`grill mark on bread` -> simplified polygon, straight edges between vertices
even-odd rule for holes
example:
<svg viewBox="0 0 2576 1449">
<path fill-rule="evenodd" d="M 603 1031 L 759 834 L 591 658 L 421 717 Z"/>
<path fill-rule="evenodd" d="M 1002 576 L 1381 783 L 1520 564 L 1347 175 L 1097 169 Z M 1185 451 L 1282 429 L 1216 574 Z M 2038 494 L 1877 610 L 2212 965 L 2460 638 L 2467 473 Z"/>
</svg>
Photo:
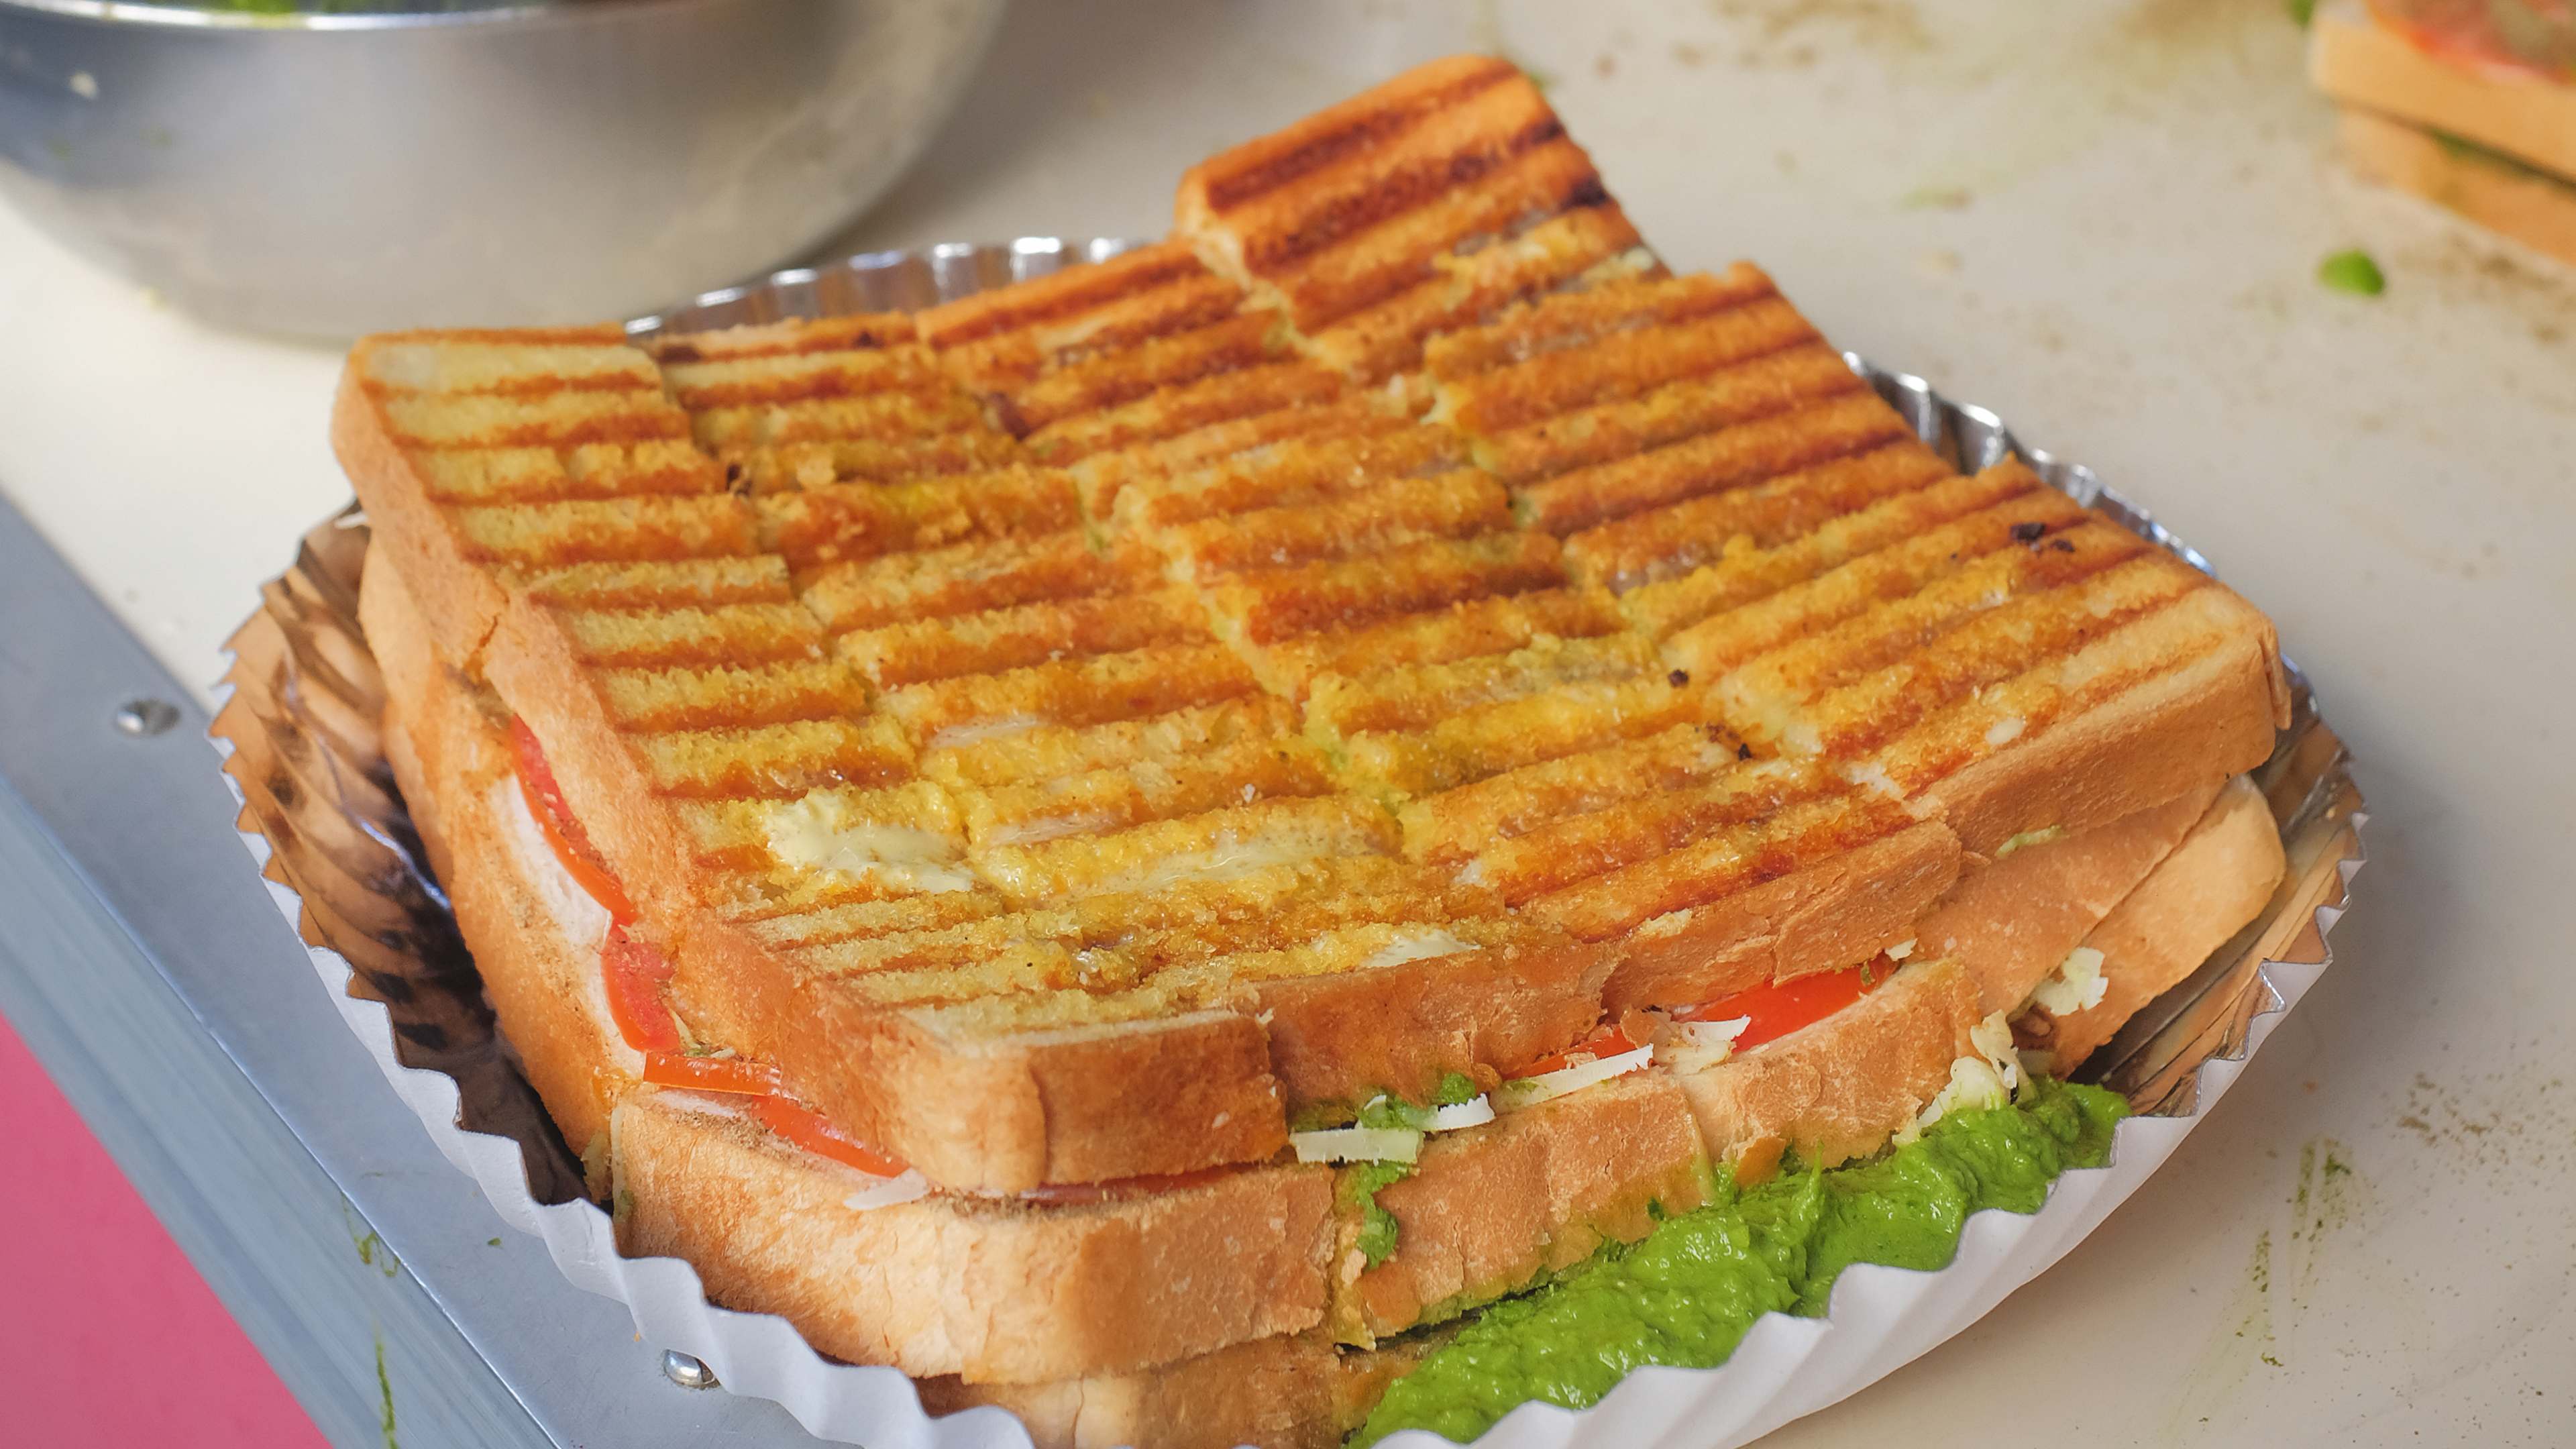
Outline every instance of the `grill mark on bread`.
<svg viewBox="0 0 2576 1449">
<path fill-rule="evenodd" d="M 1033 604 L 1132 592 L 1160 583 L 1159 561 L 1143 550 L 1101 551 L 1078 529 L 1054 533 L 995 539 L 890 554 L 812 570 L 799 581 L 803 599 L 830 628 L 840 631 L 889 626 Z"/>
<path fill-rule="evenodd" d="M 1117 495 L 1112 517 L 1118 527 L 1139 532 L 1234 516 L 1255 510 L 1318 503 L 1385 483 L 1451 469 L 1468 461 L 1464 443 L 1449 430 L 1408 424 L 1399 418 L 1374 412 L 1367 417 L 1383 425 L 1355 433 L 1340 432 L 1268 442 L 1213 464 L 1136 481 Z"/>
<path fill-rule="evenodd" d="M 1203 189 L 1209 209 L 1220 214 L 1400 132 L 1423 117 L 1447 110 L 1486 90 L 1521 78 L 1518 70 L 1507 62 L 1481 57 L 1431 63 L 1433 67 L 1458 71 L 1436 84 L 1412 86 L 1400 105 L 1388 105 L 1377 99 L 1383 90 L 1339 104 L 1309 118 L 1296 131 L 1294 144 L 1283 149 L 1275 137 L 1253 142 L 1202 163 L 1191 174 Z"/>
<path fill-rule="evenodd" d="M 1542 533 L 1503 532 L 1465 540 L 1434 540 L 1400 546 L 1360 559 L 1309 564 L 1238 577 L 1208 591 L 1213 607 L 1247 640 L 1262 644 L 1324 628 L 1351 627 L 1450 605 L 1491 594 L 1509 594 L 1559 586 L 1566 582 L 1556 542 Z"/>
<path fill-rule="evenodd" d="M 823 639 L 811 616 L 800 605 L 790 604 L 746 604 L 638 610 L 560 610 L 556 617 L 572 642 L 576 657 L 586 664 L 610 668 L 707 666 L 728 663 L 779 663 L 820 657 Z"/>
<path fill-rule="evenodd" d="M 943 350 L 1079 316 L 1125 297 L 1209 275 L 1205 267 L 1185 243 L 1165 243 L 1133 249 L 1094 265 L 1068 267 L 1043 278 L 984 292 L 925 310 L 918 318 L 921 337 Z"/>
<path fill-rule="evenodd" d="M 872 393 L 850 396 L 826 396 L 712 407 L 693 414 L 689 433 L 701 447 L 720 455 L 748 448 L 857 439 L 904 440 L 922 433 L 966 433 L 982 425 L 981 410 L 972 399 L 953 389 L 912 393 Z"/>
<path fill-rule="evenodd" d="M 1354 175 L 1349 153 L 1299 172 L 1296 186 L 1276 185 L 1238 194 L 1214 214 L 1246 229 L 1241 261 L 1257 274 L 1270 275 L 1427 202 L 1454 196 L 1521 155 L 1563 137 L 1563 126 L 1522 80 L 1506 76 L 1497 83 L 1475 87 L 1441 110 L 1417 114 L 1414 124 L 1388 137 L 1400 148 L 1447 124 L 1463 131 L 1453 145 L 1428 148 L 1428 154 L 1403 157 L 1394 168 L 1368 165 L 1365 176 Z M 1267 217 L 1245 218 L 1242 213 L 1261 204 L 1286 202 L 1287 226 L 1271 227 Z M 1493 111 L 1499 126 L 1486 127 L 1470 112 Z"/>
<path fill-rule="evenodd" d="M 1606 523 L 1641 511 L 1753 483 L 1797 469 L 1814 467 L 1910 436 L 1909 427 L 1875 393 L 1857 392 L 1816 402 L 1670 444 L 1627 458 L 1559 474 L 1519 490 L 1518 500 L 1524 517 L 1534 526 L 1561 535 Z"/>
<path fill-rule="evenodd" d="M 1451 866 L 1465 862 L 1492 842 L 1522 836 L 1554 820 L 1608 810 L 1612 806 L 1694 786 L 1734 770 L 1740 761 L 1731 735 L 1690 722 L 1610 746 L 1518 768 L 1404 804 L 1399 811 L 1408 857 Z M 1756 769 L 1777 769 L 1767 761 Z"/>
<path fill-rule="evenodd" d="M 645 344 L 647 352 L 664 365 L 760 358 L 796 357 L 815 353 L 893 347 L 916 340 L 915 318 L 903 313 L 876 313 L 745 325 L 729 329 L 661 337 Z"/>
<path fill-rule="evenodd" d="M 1379 390 L 1352 396 L 1329 384 L 1322 399 L 1203 423 L 1162 438 L 1136 441 L 1092 453 L 1071 467 L 1090 518 L 1111 519 L 1122 490 L 1134 483 L 1159 481 L 1258 454 L 1261 450 L 1296 439 L 1353 439 L 1401 428 L 1421 409 L 1413 399 L 1393 398 Z"/>
<path fill-rule="evenodd" d="M 1016 440 L 998 433 L 963 429 L 949 433 L 896 439 L 844 438 L 718 449 L 728 484 L 734 491 L 753 494 L 785 492 L 851 482 L 890 483 L 927 480 L 957 474 L 998 471 L 1022 457 Z"/>
<path fill-rule="evenodd" d="M 677 731 L 788 724 L 865 711 L 865 687 L 845 664 L 833 659 L 812 659 L 753 669 L 723 661 L 701 667 L 607 668 L 593 674 L 611 721 L 620 729 L 641 732 Z"/>
<path fill-rule="evenodd" d="M 1014 393 L 1015 432 L 1031 433 L 1068 418 L 1110 410 L 1165 388 L 1229 374 L 1276 356 L 1273 319 L 1258 313 L 1233 315 L 1188 332 L 1146 339 L 1131 348 L 1102 353 L 1058 366 Z"/>
<path fill-rule="evenodd" d="M 358 371 L 368 386 L 389 397 L 409 394 L 486 395 L 525 399 L 556 393 L 603 391 L 652 393 L 660 386 L 651 358 L 619 341 L 587 346 L 572 342 L 537 348 L 503 332 L 479 341 L 425 334 L 414 340 L 391 339 L 367 353 Z"/>
<path fill-rule="evenodd" d="M 1644 512 L 1575 533 L 1566 539 L 1566 553 L 1578 574 L 1619 592 L 1678 575 L 1719 560 L 1731 547 L 1776 548 L 1882 499 L 1914 492 L 1954 475 L 1944 461 L 1913 439 L 1904 439 L 1822 464 Z"/>
<path fill-rule="evenodd" d="M 1077 501 L 1060 473 L 1019 469 L 894 485 L 844 484 L 752 498 L 763 547 L 780 554 L 800 573 L 826 565 L 989 538 L 1023 537 L 1060 532 L 1079 524 Z"/>
<path fill-rule="evenodd" d="M 661 561 L 623 559 L 576 564 L 533 571 L 519 581 L 527 596 L 540 603 L 585 609 L 644 609 L 662 607 L 705 607 L 733 604 L 787 604 L 796 601 L 784 561 L 774 555 L 751 554 Z"/>
<path fill-rule="evenodd" d="M 421 456 L 420 468 L 431 495 L 443 503 L 460 506 L 537 504 L 651 494 L 696 495 L 720 492 L 723 478 L 713 462 L 683 441 L 650 441 L 632 445 L 589 444 L 561 451 L 551 448 L 462 448 Z"/>
<path fill-rule="evenodd" d="M 1376 623 L 1326 629 L 1269 645 L 1253 661 L 1268 686 L 1294 698 L 1306 695 L 1318 675 L 1328 672 L 1359 676 L 1402 667 L 1444 664 L 1483 655 L 1504 654 L 1546 638 L 1587 639 L 1618 632 L 1625 624 L 1607 592 L 1577 586 L 1470 598 Z"/>
<path fill-rule="evenodd" d="M 1780 768 L 1775 762 L 1729 762 L 1714 773 L 1651 795 L 1632 795 L 1604 802 L 1600 808 L 1572 812 L 1491 841 L 1476 853 L 1479 883 L 1497 891 L 1512 904 L 1686 847 L 1720 829 L 1754 826 L 1792 805 L 1845 792 L 1847 787 L 1820 772 Z"/>
<path fill-rule="evenodd" d="M 1206 640 L 1209 632 L 1196 597 L 1184 590 L 1159 590 L 1145 593 L 1030 603 L 968 615 L 895 624 L 843 634 L 835 643 L 839 652 L 881 689 L 1038 666 L 1063 659 L 1118 653 Z"/>
<path fill-rule="evenodd" d="M 1426 346 L 1445 328 L 1479 321 L 1520 298 L 1567 288 L 1581 289 L 1602 272 L 1661 270 L 1649 257 L 1635 257 L 1643 248 L 1634 228 L 1614 205 L 1598 204 L 1562 212 L 1521 229 L 1497 244 L 1435 260 L 1432 273 L 1306 334 L 1305 345 L 1312 356 L 1363 384 L 1374 384 L 1419 366 Z"/>
<path fill-rule="evenodd" d="M 1622 611 L 1650 634 L 1667 638 L 1700 622 L 1763 599 L 1987 507 L 2024 495 L 2038 500 L 2032 507 L 2070 508 L 2061 495 L 2042 499 L 2036 479 L 2024 469 L 1994 468 L 1969 477 L 1953 477 L 1842 516 L 1777 547 L 1703 565 L 1679 577 L 1642 586 L 1620 597 Z M 1692 668 L 1686 656 L 1675 652 L 1676 662 Z"/>
<path fill-rule="evenodd" d="M 942 406 L 957 395 L 953 383 L 939 371 L 925 350 L 908 349 L 901 351 L 830 351 L 664 365 L 662 379 L 670 398 L 691 411 L 769 407 L 863 397 L 884 397 L 899 407 L 904 399 L 925 407 L 934 418 L 948 415 Z"/>
<path fill-rule="evenodd" d="M 1633 282 L 1542 296 L 1486 324 L 1449 333 L 1425 345 L 1425 371 L 1439 383 L 1460 383 L 1528 362 L 1543 355 L 1587 346 L 1612 333 L 1671 325 L 1741 308 L 1779 294 L 1771 277 L 1750 263 L 1737 262 L 1721 273 L 1637 279 Z"/>
<path fill-rule="evenodd" d="M 1296 711 L 1287 702 L 1255 693 L 1144 717 L 1087 726 L 1036 724 L 970 743 L 925 750 L 920 761 L 925 775 L 957 787 L 995 786 L 1082 773 L 1113 767 L 1179 759 L 1245 739 L 1295 735 L 1299 726 Z"/>
<path fill-rule="evenodd" d="M 1531 485 L 1575 469 L 1612 463 L 1730 426 L 1747 423 L 1817 401 L 1860 391 L 1864 384 L 1828 345 L 1792 341 L 1775 351 L 1763 352 L 1710 373 L 1680 379 L 1633 398 L 1580 409 L 1477 441 L 1474 451 L 1478 461 L 1513 486 Z"/>
<path fill-rule="evenodd" d="M 448 515 L 468 559 L 537 570 L 589 563 L 673 562 L 719 555 L 747 555 L 758 551 L 749 515 L 730 497 L 644 495 L 532 505 L 456 508 Z"/>
<path fill-rule="evenodd" d="M 790 799 L 821 788 L 891 785 L 912 775 L 913 756 L 907 742 L 878 717 L 862 721 L 832 718 L 763 726 L 733 726 L 640 736 L 637 740 L 657 789 L 670 795 L 703 798 Z"/>
<path fill-rule="evenodd" d="M 1058 661 L 981 675 L 909 685 L 887 691 L 883 705 L 905 722 L 925 748 L 933 748 L 941 732 L 992 720 L 1021 719 L 1068 725 L 1102 724 L 1160 714 L 1256 693 L 1257 684 L 1229 650 L 1214 644 L 1156 646 L 1101 657 Z"/>
<path fill-rule="evenodd" d="M 1431 198 L 1415 209 L 1383 215 L 1348 244 L 1315 249 L 1262 273 L 1264 282 L 1286 300 L 1288 315 L 1303 330 L 1326 328 L 1433 276 L 1457 253 L 1495 239 L 1510 240 L 1548 217 L 1579 204 L 1597 188 L 1597 179 L 1581 150 L 1555 133 L 1553 120 L 1531 125 L 1503 155 L 1477 164 L 1479 178 L 1491 184 Z"/>
<path fill-rule="evenodd" d="M 1332 401 L 1342 396 L 1347 386 L 1337 374 L 1301 360 L 1279 360 L 1206 376 L 1095 412 L 1067 416 L 1029 434 L 1025 441 L 1032 458 L 1058 466 L 1076 463 L 1099 453 L 1167 440 L 1204 428 L 1278 410 Z"/>
<path fill-rule="evenodd" d="M 667 402 L 659 392 L 576 390 L 521 396 L 490 394 L 393 394 L 380 402 L 388 427 L 398 441 L 420 449 L 566 448 L 595 443 L 628 443 L 688 437 L 688 416 Z"/>
<path fill-rule="evenodd" d="M 1755 885 L 1784 877 L 1807 865 L 1896 833 L 1915 822 L 1896 802 L 1843 795 L 1791 806 L 1762 823 L 1722 829 L 1685 846 L 1538 896 L 1525 903 L 1530 912 L 1588 941 L 1618 937 L 1657 917 L 1705 905 Z"/>
<path fill-rule="evenodd" d="M 1510 527 L 1510 501 L 1500 486 L 1481 472 L 1463 469 L 1422 477 L 1392 479 L 1336 499 L 1249 510 L 1226 517 L 1201 520 L 1158 531 L 1157 542 L 1170 554 L 1174 577 L 1202 582 L 1233 574 L 1366 556 L 1429 540 L 1471 538 Z"/>
<path fill-rule="evenodd" d="M 2190 587 L 2181 576 L 2150 567 L 2141 590 L 2100 589 L 2098 577 L 2149 548 L 2143 539 L 2113 525 L 2084 523 L 2056 536 L 2070 545 L 2066 550 L 1995 549 L 1901 598 L 1747 661 L 1726 674 L 1717 691 L 1740 728 L 1763 740 L 1774 734 L 1773 720 L 1755 720 L 1756 711 L 1810 701 L 1879 673 L 1874 692 L 1922 703 L 1932 680 L 1932 658 L 1984 643 L 1986 648 L 1957 661 L 1954 668 L 1977 671 L 1980 659 L 2048 657 L 2063 640 L 2080 635 L 2086 618 L 2106 624 Z M 1973 672 L 1939 688 L 1972 687 Z M 1875 728 L 1902 724 L 1893 712 L 1872 724 Z"/>
<path fill-rule="evenodd" d="M 1782 298 L 1758 297 L 1725 309 L 1670 321 L 1649 331 L 1616 330 L 1589 346 L 1553 351 L 1444 386 L 1444 418 L 1475 434 L 1497 434 L 1563 413 L 1625 401 L 1819 338 L 1814 328 Z"/>
</svg>

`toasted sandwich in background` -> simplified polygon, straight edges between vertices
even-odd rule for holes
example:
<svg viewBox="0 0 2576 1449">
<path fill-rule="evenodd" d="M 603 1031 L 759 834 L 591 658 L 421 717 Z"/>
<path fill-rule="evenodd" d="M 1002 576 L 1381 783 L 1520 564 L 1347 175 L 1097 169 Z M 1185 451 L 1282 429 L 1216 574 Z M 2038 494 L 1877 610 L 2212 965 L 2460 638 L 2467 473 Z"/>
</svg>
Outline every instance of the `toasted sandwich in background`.
<svg viewBox="0 0 2576 1449">
<path fill-rule="evenodd" d="M 2339 137 L 2346 156 L 2362 174 L 2427 199 L 2525 245 L 2576 265 L 2576 7 L 2554 0 L 2340 0 L 2315 14 L 2309 64 L 2314 83 L 2341 107 Z"/>
<path fill-rule="evenodd" d="M 374 529 L 361 615 L 388 686 L 387 752 L 506 1031 L 633 1253 L 686 1257 L 718 1303 L 787 1316 L 819 1351 L 913 1375 L 932 1409 L 1004 1404 L 1044 1443 L 1324 1444 L 1417 1421 L 1471 1434 L 1521 1387 L 1472 1368 L 1518 1312 L 1677 1226 L 1720 1222 L 1752 1193 L 1992 1132 L 2031 1190 L 2107 1145 L 2106 1107 L 2049 1085 L 2261 909 L 2282 869 L 2268 810 L 2240 774 L 2266 758 L 2289 699 L 2270 623 L 2230 591 L 2008 462 L 1963 476 L 1924 444 L 1754 266 L 1676 276 L 1646 248 L 1533 84 L 1500 60 L 1434 62 L 1189 172 L 1167 241 L 927 311 L 630 340 L 618 329 L 390 334 L 352 352 L 333 431 Z M 1819 1300 L 1823 1271 L 1742 1304 Z"/>
</svg>

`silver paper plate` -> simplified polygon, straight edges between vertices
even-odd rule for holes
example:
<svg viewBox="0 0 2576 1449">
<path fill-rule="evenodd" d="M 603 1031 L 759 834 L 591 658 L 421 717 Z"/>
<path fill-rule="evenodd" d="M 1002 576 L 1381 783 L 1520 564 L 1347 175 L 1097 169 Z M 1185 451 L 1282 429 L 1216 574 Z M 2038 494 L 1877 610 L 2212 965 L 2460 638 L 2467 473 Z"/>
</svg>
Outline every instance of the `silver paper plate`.
<svg viewBox="0 0 2576 1449">
<path fill-rule="evenodd" d="M 381 682 L 355 616 L 369 531 L 354 504 L 306 535 L 292 568 L 262 588 L 262 605 L 230 641 L 229 697 L 212 726 L 243 807 L 238 824 L 349 1022 L 452 1161 L 477 1178 L 506 1221 L 544 1237 L 569 1278 L 629 1303 L 645 1340 L 702 1358 L 733 1389 L 781 1401 L 815 1434 L 878 1446 L 1028 1443 L 1019 1423 L 991 1408 L 930 1420 L 899 1373 L 822 1359 L 782 1319 L 709 1305 L 691 1268 L 675 1259 L 619 1259 L 608 1214 L 581 1195 L 582 1173 L 502 1039 L 441 891 L 429 872 L 380 747 Z M 2127 1095 L 2140 1115 L 2121 1127 L 2108 1177 L 2054 1191 L 2039 1215 L 1979 1214 L 1953 1266 L 1929 1275 L 1867 1266 L 1847 1272 L 1825 1321 L 1767 1318 L 1720 1369 L 1640 1371 L 1591 1411 L 1524 1405 L 1486 1439 L 1535 1445 L 1610 1434 L 1620 1442 L 1738 1443 L 1845 1396 L 1957 1332 L 2073 1245 L 2130 1187 L 2174 1146 L 2331 958 L 2326 939 L 2362 859 L 2363 801 L 2304 675 L 2291 665 L 2294 717 L 2255 776 L 2280 826 L 2290 868 L 2266 911 L 2183 982 L 2136 1015 L 2083 1074 Z M 630 337 L 862 311 L 914 309 L 1118 254 L 1134 241 L 1026 239 L 864 255 L 705 295 L 674 311 L 628 323 Z M 1947 401 L 1924 380 L 1845 356 L 1943 457 L 1969 471 L 2017 453 L 2049 483 L 2213 575 L 2211 564 L 2083 466 L 2021 443 L 1991 410 Z"/>
</svg>

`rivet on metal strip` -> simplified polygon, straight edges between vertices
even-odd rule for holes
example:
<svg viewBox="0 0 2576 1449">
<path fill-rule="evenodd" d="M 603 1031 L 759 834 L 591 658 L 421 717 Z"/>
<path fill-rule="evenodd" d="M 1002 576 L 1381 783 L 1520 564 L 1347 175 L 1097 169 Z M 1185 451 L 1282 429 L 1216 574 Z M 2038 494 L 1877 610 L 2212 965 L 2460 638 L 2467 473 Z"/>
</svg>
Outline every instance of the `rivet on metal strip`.
<svg viewBox="0 0 2576 1449">
<path fill-rule="evenodd" d="M 177 707 L 166 701 L 154 698 L 140 698 L 123 704 L 114 715 L 115 728 L 126 735 L 138 738 L 156 736 L 168 730 L 178 722 L 179 714 Z"/>
<path fill-rule="evenodd" d="M 675 1384 L 688 1389 L 703 1389 L 717 1386 L 718 1379 L 711 1369 L 701 1360 L 691 1355 L 675 1350 L 665 1350 L 662 1361 L 662 1368 L 666 1377 Z"/>
</svg>

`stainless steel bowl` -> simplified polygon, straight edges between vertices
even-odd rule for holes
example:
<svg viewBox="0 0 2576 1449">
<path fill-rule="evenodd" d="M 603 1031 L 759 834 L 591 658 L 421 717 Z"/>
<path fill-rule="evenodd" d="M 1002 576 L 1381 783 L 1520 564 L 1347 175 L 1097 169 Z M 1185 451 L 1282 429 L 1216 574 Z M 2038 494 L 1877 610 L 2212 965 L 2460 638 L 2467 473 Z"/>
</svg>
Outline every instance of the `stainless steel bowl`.
<svg viewBox="0 0 2576 1449">
<path fill-rule="evenodd" d="M 83 0 L 0 0 L 0 192 L 48 232 L 209 319 L 256 329 L 335 337 L 401 326 L 589 320 L 638 313 L 723 278 L 753 275 L 812 250 L 891 184 L 946 116 L 996 28 L 1005 0 L 558 0 L 554 3 L 380 4 L 361 14 L 269 15 Z"/>
</svg>

